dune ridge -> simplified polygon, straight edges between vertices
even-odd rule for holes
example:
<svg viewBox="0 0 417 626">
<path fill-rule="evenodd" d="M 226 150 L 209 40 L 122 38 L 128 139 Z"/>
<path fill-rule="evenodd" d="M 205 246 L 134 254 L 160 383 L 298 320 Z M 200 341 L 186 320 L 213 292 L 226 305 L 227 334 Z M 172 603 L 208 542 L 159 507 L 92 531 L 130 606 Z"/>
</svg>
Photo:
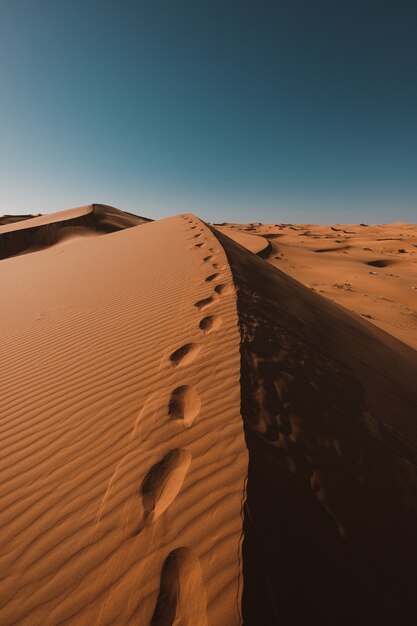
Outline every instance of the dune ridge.
<svg viewBox="0 0 417 626">
<path fill-rule="evenodd" d="M 218 232 L 225 234 L 227 236 L 232 238 L 245 248 L 249 249 L 252 253 L 258 254 L 263 252 L 269 248 L 269 242 L 265 237 L 259 236 L 253 233 L 248 233 L 241 230 L 233 230 L 227 226 L 216 225 L 215 228 Z"/>
<path fill-rule="evenodd" d="M 169 612 L 183 625 L 241 624 L 241 520 L 248 455 L 241 426 L 239 385 L 240 363 L 235 291 L 216 293 L 215 285 L 232 283 L 224 252 L 208 228 L 196 217 L 185 215 L 114 232 L 105 237 L 85 238 L 1 261 L 0 289 L 8 296 L 2 311 L 1 364 L 3 390 L 0 400 L 0 624 L 161 624 L 159 596 L 176 597 L 178 584 L 181 591 L 179 601 L 170 604 Z M 176 405 L 180 414 L 169 414 L 173 390 L 183 387 L 189 391 Z M 190 604 L 187 587 L 190 576 L 195 584 L 195 605 Z M 194 304 L 212 297 L 204 312 Z M 193 579 L 201 570 L 201 583 Z M 215 270 L 218 276 L 206 282 Z"/>
<path fill-rule="evenodd" d="M 15 214 L 2 214 L 4 215 L 0 215 L 0 226 L 2 226 L 15 223 L 23 220 L 27 220 L 35 218 L 40 216 L 40 214 L 19 214 L 21 215 Z"/>
<path fill-rule="evenodd" d="M 0 260 L 20 254 L 39 251 L 64 241 L 68 241 L 76 238 L 109 233 L 150 222 L 150 219 L 127 213 L 106 205 L 92 204 L 51 214 L 36 216 L 27 216 L 16 221 L 7 220 L 5 224 L 0 225 Z"/>
</svg>

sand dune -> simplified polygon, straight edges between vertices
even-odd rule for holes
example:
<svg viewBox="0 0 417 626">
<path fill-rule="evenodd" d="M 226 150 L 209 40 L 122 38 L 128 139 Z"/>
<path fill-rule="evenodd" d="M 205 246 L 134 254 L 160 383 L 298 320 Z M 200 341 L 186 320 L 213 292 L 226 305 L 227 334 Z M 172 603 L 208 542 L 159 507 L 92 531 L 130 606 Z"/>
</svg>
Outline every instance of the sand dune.
<svg viewBox="0 0 417 626">
<path fill-rule="evenodd" d="M 239 229 L 234 230 L 230 228 L 220 226 L 216 226 L 216 230 L 232 238 L 240 244 L 249 250 L 254 253 L 260 253 L 269 247 L 269 241 L 264 237 L 246 233 Z"/>
<path fill-rule="evenodd" d="M 10 296 L 2 312 L 2 362 L 0 494 L 1 508 L 0 561 L 1 565 L 0 624 L 45 624 L 165 624 L 157 594 L 176 600 L 179 585 L 178 618 L 183 624 L 240 624 L 240 586 L 241 514 L 247 456 L 240 416 L 239 363 L 239 338 L 234 290 L 218 294 L 215 285 L 232 283 L 224 252 L 207 227 L 197 218 L 177 217 L 98 237 L 85 239 L 2 261 L 1 291 Z M 195 247 L 191 226 L 195 224 L 210 255 Z M 203 308 L 194 304 L 212 298 Z"/>
<path fill-rule="evenodd" d="M 40 214 L 31 214 L 13 215 L 3 214 L 5 215 L 0 215 L 0 226 L 2 226 L 16 223 L 23 220 L 27 220 L 35 218 L 40 216 Z"/>
<path fill-rule="evenodd" d="M 397 267 L 403 288 L 413 264 L 414 230 L 398 225 L 409 254 L 394 252 L 398 227 L 308 227 L 311 235 L 299 237 L 307 227 L 296 225 L 225 225 L 214 228 L 189 214 L 152 222 L 100 204 L 50 216 L 33 217 L 0 227 L 2 313 L 0 423 L 0 624 L 185 626 L 354 625 L 415 624 L 417 492 L 417 352 L 362 317 L 333 302 L 306 286 L 316 269 L 322 282 L 327 271 L 343 281 L 348 267 L 364 267 L 361 286 L 379 276 L 367 273 Z M 361 251 L 352 231 L 366 230 L 371 251 Z M 300 259 L 317 259 L 305 276 Z M 306 285 L 289 276 L 300 274 Z"/>
<path fill-rule="evenodd" d="M 112 207 L 105 205 L 94 204 L 46 215 L 21 217 L 18 221 L 12 222 L 6 219 L 6 223 L 0 226 L 0 259 L 45 249 L 53 245 L 82 237 L 108 233 L 149 222 L 149 219 L 126 213 Z"/>
<path fill-rule="evenodd" d="M 396 223 L 384 225 L 368 225 L 364 224 L 327 226 L 307 224 L 282 224 L 228 225 L 227 230 L 218 229 L 253 252 L 258 252 L 242 236 L 248 237 L 248 227 L 250 235 L 267 240 L 272 248 L 267 258 L 269 262 L 313 290 L 359 315 L 417 350 L 417 225 Z"/>
<path fill-rule="evenodd" d="M 19 231 L 58 223 L 83 217 L 93 213 L 93 205 L 85 205 L 87 206 L 78 207 L 50 214 L 36 216 L 32 216 L 28 219 L 23 219 L 16 222 L 3 225 L 0 228 L 0 234 Z"/>
</svg>

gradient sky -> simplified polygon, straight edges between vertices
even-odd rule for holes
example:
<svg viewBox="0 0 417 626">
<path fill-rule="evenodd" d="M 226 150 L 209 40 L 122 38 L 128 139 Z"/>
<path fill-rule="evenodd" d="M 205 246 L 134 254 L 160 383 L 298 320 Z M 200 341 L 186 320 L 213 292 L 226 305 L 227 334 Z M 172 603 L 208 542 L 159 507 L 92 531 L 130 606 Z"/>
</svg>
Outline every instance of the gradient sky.
<svg viewBox="0 0 417 626">
<path fill-rule="evenodd" d="M 189 211 L 211 221 L 377 222 L 417 220 L 417 1 L 327 0 L 223 1 L 211 0 L 0 0 L 0 213 L 50 212 L 97 201 L 154 218 Z"/>
</svg>

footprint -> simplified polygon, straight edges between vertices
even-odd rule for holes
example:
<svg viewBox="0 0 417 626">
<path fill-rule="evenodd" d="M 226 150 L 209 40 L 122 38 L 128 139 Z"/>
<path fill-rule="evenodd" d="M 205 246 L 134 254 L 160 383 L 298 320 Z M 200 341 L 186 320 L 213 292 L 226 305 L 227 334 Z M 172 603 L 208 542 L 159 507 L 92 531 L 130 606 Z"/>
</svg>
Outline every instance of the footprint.
<svg viewBox="0 0 417 626">
<path fill-rule="evenodd" d="M 187 448 L 172 450 L 149 470 L 142 484 L 141 492 L 146 524 L 152 524 L 159 518 L 175 499 L 180 490 L 190 465 L 191 459 L 191 453 Z"/>
<path fill-rule="evenodd" d="M 189 343 L 184 345 L 176 350 L 170 355 L 169 360 L 176 366 L 185 365 L 193 361 L 200 351 L 201 347 L 192 343 Z"/>
<path fill-rule="evenodd" d="M 201 310 L 202 310 L 212 304 L 214 300 L 213 296 L 210 296 L 206 298 L 198 301 L 194 304 L 194 306 Z"/>
<path fill-rule="evenodd" d="M 205 279 L 206 282 L 210 282 L 214 280 L 218 275 L 218 273 L 214 273 L 212 274 Z"/>
<path fill-rule="evenodd" d="M 213 255 L 209 255 L 203 258 L 204 263 L 205 262 L 209 262 L 208 261 L 213 258 Z"/>
<path fill-rule="evenodd" d="M 229 283 L 223 283 L 215 286 L 214 291 L 219 294 L 228 294 L 232 292 L 233 288 L 231 284 Z"/>
<path fill-rule="evenodd" d="M 202 234 L 198 233 L 192 236 L 195 238 L 201 237 L 201 235 Z"/>
<path fill-rule="evenodd" d="M 219 316 L 211 315 L 213 316 L 208 316 L 203 318 L 200 322 L 199 324 L 199 328 L 207 333 L 207 334 L 218 328 L 221 324 L 221 319 Z"/>
<path fill-rule="evenodd" d="M 192 226 L 191 229 L 192 230 L 196 229 L 198 227 L 196 226 Z"/>
<path fill-rule="evenodd" d="M 153 615 L 151 619 L 151 626 L 173 626 L 177 624 L 183 626 L 207 626 L 207 615 L 206 611 L 207 601 L 200 562 L 196 554 L 190 548 L 180 547 L 171 552 L 165 560 L 161 572 L 159 593 Z"/>
<path fill-rule="evenodd" d="M 190 386 L 185 385 L 177 388 L 172 392 L 168 407 L 168 412 L 171 418 L 175 420 L 180 420 L 187 427 L 191 426 L 200 412 L 201 406 L 201 400 L 199 395 L 195 388 Z"/>
<path fill-rule="evenodd" d="M 200 248 L 206 245 L 206 244 L 202 242 L 202 243 L 195 244 L 196 249 L 197 248 Z"/>
</svg>

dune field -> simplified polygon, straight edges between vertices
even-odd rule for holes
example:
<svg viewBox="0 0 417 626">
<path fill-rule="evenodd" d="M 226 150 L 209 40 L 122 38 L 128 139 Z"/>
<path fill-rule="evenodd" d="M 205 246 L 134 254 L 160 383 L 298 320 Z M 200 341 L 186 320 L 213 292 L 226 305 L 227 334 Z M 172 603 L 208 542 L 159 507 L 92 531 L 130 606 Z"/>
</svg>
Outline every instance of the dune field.
<svg viewBox="0 0 417 626">
<path fill-rule="evenodd" d="M 4 625 L 269 626 L 398 626 L 415 624 L 417 609 L 417 226 L 408 224 L 329 226 L 288 224 L 208 224 L 190 213 L 154 221 L 104 205 L 94 204 L 49 215 L 0 217 L 1 360 L 0 431 L 0 624 Z"/>
<path fill-rule="evenodd" d="M 229 224 L 217 228 L 245 247 L 257 253 L 263 249 L 262 255 L 273 265 L 325 297 L 368 319 L 374 324 L 417 350 L 417 225 L 396 223 L 384 225 L 371 225 L 363 224 L 326 226 L 306 224 L 249 224 L 245 225 Z"/>
</svg>

